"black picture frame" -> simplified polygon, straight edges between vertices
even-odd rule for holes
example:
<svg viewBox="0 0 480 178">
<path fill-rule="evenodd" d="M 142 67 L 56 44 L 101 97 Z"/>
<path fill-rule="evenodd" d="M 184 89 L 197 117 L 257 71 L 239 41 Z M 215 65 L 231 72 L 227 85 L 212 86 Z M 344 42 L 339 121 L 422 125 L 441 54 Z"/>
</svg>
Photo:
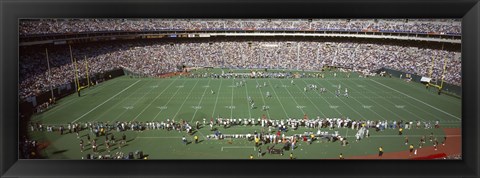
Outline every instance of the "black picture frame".
<svg viewBox="0 0 480 178">
<path fill-rule="evenodd" d="M 70 0 L 41 0 L 37 1 L 20 0 L 18 1 L 0 1 L 1 34 L 0 87 L 0 175 L 4 177 L 33 177 L 112 176 L 143 177 L 147 176 L 170 177 L 242 177 L 246 176 L 265 177 L 359 177 L 395 176 L 400 177 L 475 177 L 479 176 L 479 141 L 478 136 L 479 120 L 479 104 L 480 16 L 480 4 L 478 0 L 322 0 L 240 0 L 236 1 L 202 0 L 126 1 L 90 0 L 86 1 Z M 246 160 L 225 161 L 215 160 L 190 160 L 186 161 L 174 160 L 165 161 L 153 160 L 120 161 L 110 160 L 18 160 L 18 81 L 18 18 L 158 18 L 160 17 L 171 18 L 462 18 L 462 122 L 463 161 L 438 161 L 346 160 L 292 160 L 260 160 L 256 161 Z"/>
</svg>

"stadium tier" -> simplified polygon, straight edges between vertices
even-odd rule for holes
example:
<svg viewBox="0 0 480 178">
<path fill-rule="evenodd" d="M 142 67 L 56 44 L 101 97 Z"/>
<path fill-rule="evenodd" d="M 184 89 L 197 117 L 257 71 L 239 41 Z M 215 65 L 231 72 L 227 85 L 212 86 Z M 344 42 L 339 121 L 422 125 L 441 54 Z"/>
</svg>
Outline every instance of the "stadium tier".
<svg viewBox="0 0 480 178">
<path fill-rule="evenodd" d="M 365 31 L 390 32 L 420 33 L 461 35 L 461 21 L 454 19 L 351 19 L 305 19 L 301 20 L 289 19 L 194 19 L 42 19 L 40 20 L 24 20 L 20 21 L 20 35 L 51 34 L 61 34 L 72 33 L 87 32 L 139 31 L 180 30 L 218 31 L 239 30 L 280 31 Z"/>
<path fill-rule="evenodd" d="M 20 158 L 77 159 L 130 159 L 134 158 L 175 159 L 335 159 L 340 155 L 348 159 L 432 159 L 443 158 L 456 159 L 461 156 L 461 89 L 462 79 L 461 44 L 461 21 L 453 19 L 192 19 L 21 19 L 19 23 L 20 40 L 28 38 L 28 45 L 19 44 Z M 238 30 L 244 33 L 267 31 L 272 34 L 281 31 L 295 31 L 295 36 L 239 36 L 201 36 L 188 31 L 233 32 Z M 354 36 L 356 32 L 375 32 L 377 36 L 346 37 L 324 36 L 320 37 L 304 36 L 309 31 L 349 31 Z M 408 39 L 385 39 L 383 32 L 407 33 Z M 163 31 L 154 38 L 134 32 L 149 32 Z M 176 37 L 175 30 L 181 30 L 186 37 Z M 170 38 L 165 31 L 173 31 Z M 442 41 L 455 38 L 456 42 Z M 422 39 L 412 37 L 423 34 Z M 441 40 L 423 40 L 436 38 Z"/>
</svg>

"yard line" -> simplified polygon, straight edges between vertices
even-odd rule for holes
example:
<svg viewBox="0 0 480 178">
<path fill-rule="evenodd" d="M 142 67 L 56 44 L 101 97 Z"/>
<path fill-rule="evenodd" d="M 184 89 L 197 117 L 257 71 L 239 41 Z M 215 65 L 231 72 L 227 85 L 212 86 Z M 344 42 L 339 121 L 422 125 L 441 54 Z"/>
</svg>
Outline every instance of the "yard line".
<svg viewBox="0 0 480 178">
<path fill-rule="evenodd" d="M 299 88 L 299 90 L 311 103 L 317 110 L 319 112 L 326 118 L 326 116 L 316 105 L 305 93 L 306 92 L 301 92 L 302 90 L 296 85 L 295 85 L 298 90 Z M 306 84 L 307 84 L 304 80 L 300 79 L 301 80 Z"/>
<path fill-rule="evenodd" d="M 298 103 L 290 92 L 285 86 L 284 89 L 285 87 L 285 91 L 286 89 L 288 93 L 297 105 L 298 106 L 300 106 L 300 104 L 298 104 Z M 305 114 L 305 113 L 302 108 L 298 108 L 302 111 L 303 114 Z M 282 79 L 280 79 L 280 81 L 282 84 L 283 85 L 284 85 L 282 81 Z"/>
<path fill-rule="evenodd" d="M 365 118 L 362 114 L 357 111 L 350 106 L 346 104 L 346 103 L 341 100 L 339 101 L 341 101 L 348 107 L 355 112 L 360 115 L 360 116 Z M 324 99 L 327 103 L 328 104 L 331 106 L 332 104 L 329 102 L 317 92 L 315 92 L 316 94 L 320 96 L 320 98 Z M 343 115 L 343 114 L 339 112 L 337 108 L 333 108 L 338 114 Z M 320 85 L 321 85 L 321 84 L 314 80 L 315 82 L 316 83 Z M 304 80 L 302 81 L 305 83 L 306 83 Z"/>
<path fill-rule="evenodd" d="M 198 105 L 197 106 L 197 107 L 200 106 L 201 102 L 202 102 L 206 91 L 207 91 L 208 87 L 205 87 L 205 89 L 201 98 Z M 197 108 L 194 113 L 190 122 L 191 123 L 193 122 L 193 118 L 194 119 L 196 114 L 199 109 Z M 204 134 L 199 130 L 201 129 L 196 130 L 202 135 L 204 139 L 207 139 Z M 209 85 L 211 81 L 211 79 L 209 79 L 208 82 L 207 86 L 209 86 Z"/>
<path fill-rule="evenodd" d="M 271 83 L 270 80 L 268 80 L 269 84 L 269 85 L 272 89 L 274 93 L 275 94 L 277 99 L 282 107 L 283 110 L 287 117 L 288 118 L 290 118 L 283 105 L 281 101 L 280 101 L 278 96 L 274 88 L 273 88 Z"/>
<path fill-rule="evenodd" d="M 256 151 L 256 147 L 252 146 L 229 146 L 227 147 L 221 147 L 221 152 L 222 150 L 223 152 L 224 148 L 232 148 L 236 149 L 241 148 L 249 148 L 249 149 L 253 148 L 254 150 L 255 151 Z"/>
<path fill-rule="evenodd" d="M 190 91 L 189 95 L 187 96 L 182 104 L 179 108 L 179 109 L 175 115 L 174 115 L 172 119 L 176 119 L 175 118 L 178 114 L 187 100 L 188 100 L 188 98 L 191 94 L 196 85 L 197 85 L 199 81 L 197 78 L 197 81 Z"/>
<path fill-rule="evenodd" d="M 246 97 L 247 103 L 247 107 L 249 114 L 249 119 L 252 118 L 251 111 L 250 110 L 252 109 L 248 109 L 249 107 L 248 95 L 249 97 L 248 93 L 247 84 L 245 81 L 245 86 L 244 86 L 246 91 L 247 99 Z"/>
<path fill-rule="evenodd" d="M 140 101 L 155 88 L 152 87 L 148 92 L 144 93 L 142 97 L 141 98 L 136 100 L 132 105 L 133 106 L 135 105 Z M 127 109 L 125 109 L 119 116 L 112 121 L 113 122 L 115 121 L 127 112 Z"/>
<path fill-rule="evenodd" d="M 414 100 L 424 104 L 443 113 L 453 117 L 457 119 L 457 120 L 461 120 L 460 118 L 449 113 L 435 107 L 429 104 L 415 98 L 411 96 L 397 90 L 383 84 L 372 79 L 369 79 L 372 81 L 376 83 L 392 90 L 397 92 L 410 98 Z"/>
<path fill-rule="evenodd" d="M 117 96 L 133 86 L 134 85 L 141 81 L 142 80 L 139 80 L 137 81 L 121 91 L 115 95 L 108 99 L 102 103 L 98 105 L 86 113 L 74 120 L 73 122 L 75 122 L 82 118 L 88 114 L 104 104 Z"/>
<path fill-rule="evenodd" d="M 231 102 L 231 106 L 230 111 L 231 109 L 231 115 L 230 119 L 234 118 L 233 117 L 233 101 L 234 89 L 233 84 L 234 86 L 235 79 L 233 79 L 232 82 L 232 93 Z"/>
<path fill-rule="evenodd" d="M 264 105 L 266 105 L 265 99 L 264 98 L 263 93 L 261 89 L 262 88 L 259 88 L 260 92 Z M 267 110 L 267 113 L 268 119 L 271 119 L 268 108 Z M 257 80 L 257 78 L 255 78 L 255 80 L 257 84 L 258 86 L 259 84 Z"/>
<path fill-rule="evenodd" d="M 139 94 L 135 92 L 143 87 L 140 87 L 136 89 L 128 93 L 131 93 L 126 96 L 126 97 L 119 97 L 115 98 L 120 100 L 116 102 L 116 103 L 110 106 L 106 110 L 102 110 L 101 112 L 102 113 L 98 115 L 97 114 L 95 119 L 88 121 L 91 122 L 98 120 L 98 119 L 103 117 L 105 114 L 109 113 L 109 111 L 117 107 L 117 105 L 119 105 L 123 103 L 125 101 L 123 100 L 132 99 L 129 97 L 135 94 Z M 147 82 L 146 84 L 142 84 L 144 85 L 148 84 Z"/>
<path fill-rule="evenodd" d="M 175 97 L 180 89 L 177 89 L 175 93 L 176 94 L 171 95 L 169 99 L 165 105 L 163 106 L 167 106 L 170 101 Z M 152 120 L 152 122 L 159 116 L 164 109 L 161 110 L 156 114 Z M 182 86 L 183 85 L 185 84 L 186 80 L 183 80 Z"/>
<path fill-rule="evenodd" d="M 67 103 L 62 103 L 62 104 L 58 106 L 53 108 L 49 111 L 52 111 L 47 113 L 42 117 L 46 117 L 47 118 L 52 115 L 58 111 L 62 110 L 63 109 L 60 109 L 70 105 L 71 104 L 75 103 L 85 98 L 86 97 L 78 97 L 71 100 L 66 102 Z M 93 88 L 85 92 L 84 91 L 84 95 L 89 93 L 96 89 L 104 88 L 105 86 L 109 86 L 114 84 L 117 83 L 118 80 L 114 80 L 116 81 L 113 81 L 107 85 L 102 85 L 96 88 Z"/>
<path fill-rule="evenodd" d="M 219 91 L 220 91 L 223 80 L 224 79 L 220 79 L 221 82 L 220 83 L 218 90 L 216 94 L 217 95 L 216 100 L 212 114 L 212 118 L 213 118 L 216 110 L 216 108 L 218 101 L 219 95 Z"/>
<path fill-rule="evenodd" d="M 162 92 L 158 95 L 145 107 L 144 108 L 138 115 L 134 117 L 133 121 L 135 121 L 146 109 L 150 107 L 152 103 L 156 101 L 158 98 L 159 97 L 175 82 L 178 78 L 177 78 L 171 82 Z"/>
<path fill-rule="evenodd" d="M 395 115 L 400 119 L 402 119 L 402 117 L 394 112 L 393 112 L 389 109 L 380 104 L 374 100 L 371 99 L 367 97 L 365 98 L 373 102 L 386 110 L 391 113 Z M 345 82 L 343 82 L 339 81 L 339 82 L 344 84 L 348 86 L 352 86 L 350 85 L 349 85 Z M 359 91 L 353 87 L 351 87 L 352 90 L 356 90 Z M 363 94 L 361 94 L 364 96 L 367 96 Z M 353 84 L 353 81 L 352 82 Z"/>
<path fill-rule="evenodd" d="M 201 98 L 197 106 L 198 108 L 202 102 L 206 91 L 207 91 L 208 87 L 205 87 L 205 89 Z M 191 120 L 190 123 L 193 122 L 194 119 L 196 114 L 199 109 L 197 109 L 199 108 L 195 109 L 194 115 L 193 115 Z M 209 79 L 207 86 L 210 84 L 211 79 Z"/>
<path fill-rule="evenodd" d="M 357 111 L 344 102 L 341 98 L 338 99 L 344 103 L 344 104 L 348 106 L 356 112 L 358 113 L 358 111 Z M 370 109 L 370 111 L 371 111 L 375 114 L 381 118 L 384 118 L 376 112 L 374 110 Z M 362 105 L 365 105 L 363 104 L 356 99 L 357 98 L 351 98 L 353 99 Z M 334 84 L 332 83 L 331 82 L 327 80 L 327 82 L 331 84 L 332 85 Z M 365 119 L 366 118 L 362 115 L 359 116 L 361 116 Z"/>
<path fill-rule="evenodd" d="M 406 112 L 411 114 L 411 115 L 415 116 L 423 121 L 424 121 L 424 119 L 416 114 L 412 112 L 407 109 L 405 109 Z M 429 112 L 427 112 L 423 110 L 419 109 L 410 103 L 405 101 L 403 101 L 414 107 L 411 108 L 414 108 L 431 115 L 433 115 Z M 383 99 L 392 104 L 394 105 L 396 104 L 387 99 L 383 98 Z M 374 87 L 378 89 L 380 88 L 373 86 L 375 85 L 368 84 L 368 83 L 367 81 L 367 85 Z M 377 94 L 377 92 L 374 92 L 376 95 L 380 96 L 382 95 Z M 373 90 L 367 89 L 371 91 Z M 354 83 L 356 82 L 351 82 Z M 379 97 L 381 98 L 383 97 Z M 401 99 L 400 97 L 399 99 Z"/>
</svg>

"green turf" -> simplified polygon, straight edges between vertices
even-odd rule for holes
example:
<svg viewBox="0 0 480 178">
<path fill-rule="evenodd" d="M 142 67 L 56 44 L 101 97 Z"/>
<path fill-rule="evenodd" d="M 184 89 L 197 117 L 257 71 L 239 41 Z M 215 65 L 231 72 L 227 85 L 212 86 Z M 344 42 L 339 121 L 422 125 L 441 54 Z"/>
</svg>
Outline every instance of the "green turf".
<svg viewBox="0 0 480 178">
<path fill-rule="evenodd" d="M 411 120 L 432 121 L 439 120 L 443 127 L 461 127 L 461 100 L 447 95 L 439 95 L 417 83 L 409 83 L 397 78 L 373 77 L 360 79 L 356 74 L 347 79 L 341 72 L 335 79 L 330 72 L 325 72 L 326 79 L 312 78 L 293 79 L 295 85 L 290 84 L 291 79 L 246 79 L 247 83 L 246 87 L 235 87 L 235 83 L 242 79 L 185 78 L 181 77 L 161 79 L 120 77 L 82 91 L 82 97 L 72 95 L 60 100 L 55 107 L 44 113 L 36 115 L 31 119 L 35 122 L 39 121 L 47 125 L 55 125 L 73 122 L 104 121 L 160 121 L 174 118 L 175 120 L 202 121 L 204 117 L 209 121 L 211 117 L 258 118 L 264 115 L 271 119 L 302 118 L 305 113 L 310 117 L 348 117 L 352 119 L 387 120 Z M 152 159 L 246 159 L 250 154 L 257 155 L 253 143 L 243 139 L 233 139 L 232 145 L 225 140 L 206 140 L 204 136 L 212 133 L 206 126 L 196 133 L 203 141 L 198 144 L 181 145 L 181 136 L 186 135 L 191 141 L 193 137 L 177 131 L 149 130 L 142 132 L 125 131 L 129 144 L 120 150 L 115 146 L 113 152 L 120 151 L 127 152 L 141 150 Z M 346 157 L 355 155 L 376 154 L 378 146 L 382 145 L 386 152 L 406 150 L 408 148 L 403 144 L 404 136 L 397 136 L 397 130 L 387 130 L 380 132 L 370 131 L 372 137 L 357 143 L 352 141 L 356 131 L 349 129 L 337 129 L 341 135 L 350 137 L 350 145 L 341 147 L 339 142 L 329 143 L 315 143 L 311 145 L 301 142 L 294 152 L 295 157 L 302 159 L 337 158 L 340 151 Z M 57 133 L 33 132 L 31 138 L 42 141 L 48 141 L 51 145 L 41 153 L 52 159 L 79 159 L 91 150 L 81 153 L 75 133 L 61 136 Z M 427 135 L 433 132 L 442 141 L 444 133 L 439 129 L 414 129 L 404 131 L 408 135 L 412 135 L 411 142 L 418 143 L 419 138 L 415 135 Z M 251 133 L 256 130 L 260 131 L 261 127 L 243 126 L 236 126 L 228 129 L 218 128 L 222 133 Z M 315 91 L 304 92 L 303 88 L 308 84 L 316 84 L 327 89 L 327 93 L 322 94 Z M 350 98 L 336 97 L 334 92 L 338 85 L 349 90 Z M 284 156 L 267 154 L 263 159 L 287 159 L 289 151 Z M 258 108 L 251 110 L 246 97 L 251 96 Z M 315 131 L 301 128 L 297 131 L 291 131 L 287 134 Z M 269 105 L 270 111 L 262 111 L 261 105 Z M 265 98 L 267 90 L 272 94 L 272 98 Z M 266 87 L 256 88 L 257 83 L 262 85 L 265 81 Z M 115 136 L 118 140 L 122 134 L 114 131 Z M 104 137 L 100 137 L 98 143 L 104 143 Z M 90 132 L 82 131 L 81 136 Z M 195 71 L 200 74 L 206 71 Z M 216 94 L 210 94 L 212 89 Z M 105 147 L 100 146 L 100 151 Z"/>
</svg>

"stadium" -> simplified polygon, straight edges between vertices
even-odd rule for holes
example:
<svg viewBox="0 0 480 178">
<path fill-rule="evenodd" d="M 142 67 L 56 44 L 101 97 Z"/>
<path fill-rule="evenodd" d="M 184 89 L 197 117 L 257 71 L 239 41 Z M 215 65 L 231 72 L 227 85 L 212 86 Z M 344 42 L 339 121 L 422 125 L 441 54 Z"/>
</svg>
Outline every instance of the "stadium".
<svg viewBox="0 0 480 178">
<path fill-rule="evenodd" d="M 19 151 L 21 159 L 411 159 L 461 159 L 462 119 L 461 21 L 457 19 L 20 19 L 19 24 Z"/>
</svg>

